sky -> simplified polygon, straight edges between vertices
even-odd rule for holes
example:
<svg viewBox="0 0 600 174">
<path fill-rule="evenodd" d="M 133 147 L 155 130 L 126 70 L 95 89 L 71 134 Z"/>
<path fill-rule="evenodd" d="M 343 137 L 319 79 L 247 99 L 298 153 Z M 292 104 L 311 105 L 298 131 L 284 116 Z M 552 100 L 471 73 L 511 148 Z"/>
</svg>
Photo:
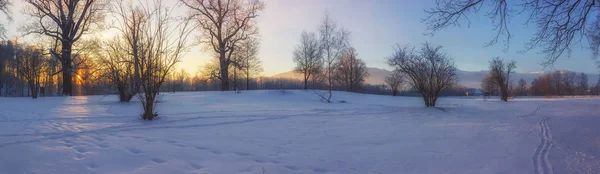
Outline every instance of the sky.
<svg viewBox="0 0 600 174">
<path fill-rule="evenodd" d="M 443 46 L 443 50 L 450 54 L 459 69 L 469 71 L 479 71 L 488 69 L 489 61 L 495 57 L 507 60 L 517 60 L 517 72 L 533 72 L 558 69 L 590 73 L 599 73 L 590 51 L 577 44 L 574 48 L 570 58 L 563 56 L 551 67 L 544 67 L 539 64 L 545 57 L 534 50 L 524 53 L 518 53 L 524 49 L 524 43 L 536 32 L 533 26 L 528 27 L 523 24 L 526 19 L 522 15 L 511 18 L 509 28 L 513 35 L 509 51 L 503 52 L 504 46 L 502 42 L 490 47 L 483 46 L 497 33 L 493 30 L 492 21 L 485 16 L 485 6 L 481 12 L 470 16 L 471 24 L 467 26 L 465 20 L 462 27 L 449 27 L 431 36 L 424 35 L 427 31 L 422 19 L 426 17 L 424 10 L 435 6 L 435 1 L 409 0 L 264 0 L 266 7 L 257 19 L 261 39 L 259 57 L 263 64 L 263 76 L 269 76 L 292 70 L 295 66 L 292 57 L 293 50 L 297 47 L 302 31 L 315 31 L 327 12 L 338 25 L 348 29 L 351 33 L 351 44 L 357 50 L 359 57 L 365 61 L 367 66 L 391 70 L 385 61 L 393 52 L 396 45 L 412 45 L 418 47 L 425 42 Z M 212 58 L 210 51 L 201 46 L 194 46 L 178 66 L 192 75 Z M 26 19 L 21 12 L 23 5 L 19 0 L 14 0 L 13 12 L 15 20 L 8 25 L 9 30 L 8 35 L 13 37 L 21 34 L 15 29 Z M 186 11 L 185 7 L 181 6 L 182 11 Z"/>
</svg>

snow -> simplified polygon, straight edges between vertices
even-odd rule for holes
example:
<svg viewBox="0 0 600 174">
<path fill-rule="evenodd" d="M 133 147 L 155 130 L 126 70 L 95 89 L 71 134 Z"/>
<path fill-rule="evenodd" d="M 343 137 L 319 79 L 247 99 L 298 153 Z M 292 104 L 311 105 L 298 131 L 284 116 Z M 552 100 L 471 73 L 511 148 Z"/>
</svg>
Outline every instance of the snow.
<svg viewBox="0 0 600 174">
<path fill-rule="evenodd" d="M 34 100 L 27 98 L 0 98 L 0 173 L 209 173 L 214 174 L 249 173 L 265 174 L 298 173 L 337 173 L 341 174 L 386 173 L 600 173 L 600 117 L 600 98 L 567 98 L 555 99 L 533 98 L 517 98 L 507 103 L 496 100 L 483 101 L 480 97 L 467 99 L 455 97 L 443 98 L 438 101 L 439 108 L 424 108 L 419 97 L 397 97 L 335 92 L 333 104 L 319 102 L 319 97 L 309 91 L 245 91 L 240 94 L 229 92 L 207 92 L 163 93 L 157 109 L 159 116 L 157 120 L 145 121 L 140 119 L 141 107 L 139 101 L 119 103 L 116 96 L 45 97 Z"/>
</svg>

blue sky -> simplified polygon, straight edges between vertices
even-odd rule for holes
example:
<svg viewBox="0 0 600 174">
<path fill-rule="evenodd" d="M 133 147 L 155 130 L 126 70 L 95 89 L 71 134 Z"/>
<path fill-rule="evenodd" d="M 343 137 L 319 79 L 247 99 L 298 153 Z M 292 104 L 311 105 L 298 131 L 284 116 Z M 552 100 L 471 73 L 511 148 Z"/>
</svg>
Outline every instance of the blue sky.
<svg viewBox="0 0 600 174">
<path fill-rule="evenodd" d="M 392 69 L 386 65 L 385 60 L 392 52 L 396 44 L 404 45 L 409 44 L 416 46 L 426 42 L 444 46 L 444 50 L 453 57 L 458 68 L 462 70 L 475 71 L 488 69 L 488 61 L 497 56 L 503 59 L 514 60 L 518 62 L 517 71 L 522 72 L 550 70 L 538 64 L 545 58 L 535 50 L 522 54 L 517 52 L 524 49 L 524 43 L 535 33 L 535 28 L 522 25 L 525 19 L 517 16 L 511 19 L 510 30 L 514 36 L 509 51 L 503 53 L 503 42 L 490 47 L 483 47 L 495 34 L 491 21 L 485 15 L 485 8 L 479 13 L 470 16 L 471 26 L 453 27 L 447 28 L 433 36 L 424 36 L 426 25 L 420 22 L 425 16 L 424 9 L 435 7 L 435 1 L 407 0 L 265 0 L 266 8 L 258 19 L 258 23 L 261 34 L 261 47 L 259 56 L 263 63 L 264 75 L 268 76 L 287 71 L 293 69 L 292 53 L 300 38 L 302 30 L 315 31 L 327 11 L 337 23 L 351 31 L 351 43 L 356 49 L 360 57 L 371 67 Z M 574 49 L 571 58 L 564 57 L 555 63 L 554 68 L 593 73 L 598 73 L 597 69 L 589 51 L 578 45 Z M 180 67 L 191 73 L 197 71 L 198 67 L 208 62 L 210 53 L 196 46 L 182 61 Z M 13 36 L 19 33 L 13 27 L 19 25 L 25 19 L 19 15 L 23 4 L 16 2 L 13 11 L 16 20 L 10 25 L 11 29 L 8 34 Z"/>
</svg>

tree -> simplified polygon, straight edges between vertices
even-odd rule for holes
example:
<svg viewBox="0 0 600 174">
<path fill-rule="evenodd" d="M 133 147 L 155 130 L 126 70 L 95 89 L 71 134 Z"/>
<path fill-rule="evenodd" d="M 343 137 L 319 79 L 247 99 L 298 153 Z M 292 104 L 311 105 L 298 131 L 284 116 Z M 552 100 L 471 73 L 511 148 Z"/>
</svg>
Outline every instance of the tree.
<svg viewBox="0 0 600 174">
<path fill-rule="evenodd" d="M 481 87 L 484 92 L 489 92 L 490 95 L 497 95 L 498 93 L 498 87 L 495 83 L 492 76 L 489 73 L 485 75 L 483 81 L 482 79 Z"/>
<path fill-rule="evenodd" d="M 118 96 L 120 102 L 129 102 L 136 94 L 136 87 L 140 87 L 134 84 L 133 76 L 135 63 L 132 62 L 125 45 L 124 42 L 117 37 L 112 40 L 105 43 L 104 50 L 105 54 L 99 58 L 99 62 L 103 65 L 102 67 L 102 71 L 105 77 L 109 79 L 117 91 Z M 139 61 L 138 66 L 139 68 Z"/>
<path fill-rule="evenodd" d="M 326 14 L 324 19 L 319 27 L 320 42 L 321 53 L 323 54 L 324 66 L 324 73 L 327 85 L 327 93 L 323 94 L 317 93 L 321 98 L 331 104 L 332 91 L 334 83 L 334 73 L 337 60 L 338 60 L 349 46 L 349 39 L 350 33 L 346 30 L 342 28 L 338 28 L 336 23 L 330 19 L 328 14 Z"/>
<path fill-rule="evenodd" d="M 294 51 L 293 55 L 293 59 L 296 65 L 295 71 L 302 74 L 303 76 L 304 90 L 308 89 L 308 80 L 312 78 L 316 74 L 320 73 L 321 69 L 323 65 L 322 55 L 319 42 L 314 33 L 304 31 L 301 35 L 300 43 L 299 44 Z"/>
<path fill-rule="evenodd" d="M 209 47 L 218 54 L 220 69 L 221 91 L 229 90 L 229 85 L 228 70 L 229 66 L 232 62 L 232 57 L 235 47 L 238 42 L 258 33 L 255 24 L 255 20 L 259 12 L 263 10 L 265 5 L 262 1 L 258 0 L 179 0 L 191 9 L 192 14 L 203 33 L 203 39 L 200 41 Z"/>
<path fill-rule="evenodd" d="M 339 84 L 343 87 L 348 91 L 356 92 L 363 83 L 368 75 L 366 63 L 362 60 L 356 57 L 358 56 L 354 48 L 350 47 L 340 58 L 335 66 L 334 78 L 337 82 Z"/>
<path fill-rule="evenodd" d="M 150 22 L 148 16 L 148 12 L 144 12 L 144 9 L 140 7 L 134 7 L 133 4 L 125 4 L 124 1 L 120 1 L 117 3 L 113 4 L 115 10 L 113 13 L 118 22 L 112 27 L 115 28 L 120 32 L 119 37 L 127 44 L 123 44 L 122 48 L 126 51 L 127 55 L 122 56 L 127 56 L 127 60 L 133 67 L 133 72 L 128 72 L 130 76 L 133 76 L 131 92 L 127 93 L 135 93 L 139 92 L 141 80 L 140 73 L 140 57 L 144 56 L 142 48 L 144 46 L 142 42 L 143 33 L 146 26 Z"/>
<path fill-rule="evenodd" d="M 385 82 L 389 87 L 392 91 L 392 96 L 397 96 L 402 84 L 404 83 L 404 77 L 402 73 L 400 71 L 394 70 L 389 76 L 385 77 Z"/>
<path fill-rule="evenodd" d="M 564 72 L 562 82 L 564 87 L 564 91 L 563 93 L 567 95 L 575 95 L 576 86 L 575 81 L 575 80 L 577 77 L 577 73 L 569 71 L 565 71 L 567 72 Z"/>
<path fill-rule="evenodd" d="M 408 46 L 402 47 L 398 46 L 392 56 L 388 60 L 389 65 L 395 68 L 395 70 L 403 73 L 408 79 L 409 85 L 420 93 L 423 98 L 426 107 L 435 107 L 437 99 L 442 90 L 452 85 L 456 82 L 456 68 L 451 58 L 441 50 L 442 46 L 433 46 L 428 43 L 424 43 L 420 51 L 415 51 L 414 47 Z"/>
<path fill-rule="evenodd" d="M 528 15 L 528 20 L 524 25 L 534 24 L 536 27 L 536 32 L 526 45 L 526 52 L 537 47 L 542 47 L 542 53 L 546 54 L 547 58 L 544 64 L 548 65 L 555 62 L 558 58 L 566 52 L 570 55 L 572 43 L 580 41 L 581 38 L 587 35 L 598 35 L 597 31 L 586 29 L 587 25 L 591 24 L 591 15 L 595 15 L 599 8 L 597 0 L 570 0 L 558 1 L 536 0 L 526 0 L 522 2 L 514 1 L 514 5 L 522 8 L 518 10 L 512 10 L 507 0 L 486 1 L 482 0 L 437 0 L 437 6 L 425 11 L 429 15 L 424 20 L 431 35 L 449 26 L 460 26 L 465 19 L 470 24 L 469 18 L 470 14 L 479 12 L 485 4 L 492 7 L 486 14 L 493 22 L 494 27 L 497 32 L 495 36 L 487 45 L 492 45 L 496 43 L 503 37 L 505 38 L 505 51 L 508 47 L 512 36 L 508 27 L 509 19 L 514 15 L 513 12 L 517 11 L 517 15 Z M 526 12 L 529 14 L 520 14 Z"/>
<path fill-rule="evenodd" d="M 557 95 L 563 95 L 563 86 L 564 86 L 562 82 L 562 72 L 560 71 L 555 71 L 550 75 L 550 79 L 551 87 L 554 91 L 554 94 Z"/>
<path fill-rule="evenodd" d="M 239 55 L 241 59 L 240 64 L 243 70 L 243 74 L 245 75 L 246 81 L 246 90 L 250 90 L 250 79 L 255 77 L 263 71 L 260 60 L 258 57 L 259 46 L 259 42 L 256 38 L 251 38 L 241 42 L 238 56 Z"/>
<path fill-rule="evenodd" d="M 24 78 L 28 85 L 31 93 L 31 98 L 36 99 L 37 97 L 38 89 L 40 82 L 40 74 L 43 64 L 43 56 L 41 50 L 35 48 L 31 46 L 25 46 L 17 45 L 17 49 L 15 49 L 15 57 L 10 64 L 17 70 L 16 72 L 23 78 Z"/>
<path fill-rule="evenodd" d="M 61 53 L 53 53 L 60 59 L 62 66 L 61 71 L 63 75 L 63 95 L 72 95 L 72 85 L 73 61 L 72 50 L 73 44 L 79 40 L 81 36 L 89 32 L 94 28 L 99 28 L 98 26 L 104 19 L 104 15 L 103 11 L 107 3 L 102 0 L 62 0 L 58 1 L 54 0 L 25 0 L 32 7 L 24 12 L 31 17 L 35 22 L 23 28 L 28 35 L 33 33 L 45 35 L 55 39 L 61 43 Z"/>
<path fill-rule="evenodd" d="M 577 95 L 584 95 L 586 94 L 589 87 L 588 82 L 588 77 L 585 73 L 581 73 L 576 79 L 577 86 L 576 87 Z"/>
<path fill-rule="evenodd" d="M 15 52 L 13 44 L 11 41 L 3 41 L 1 42 L 0 43 L 0 86 L 2 86 L 7 83 L 6 82 L 8 78 L 6 74 L 5 76 L 5 70 L 7 62 L 11 61 L 14 57 L 14 52 Z M 2 93 L 0 90 L 0 97 Z"/>
<path fill-rule="evenodd" d="M 506 63 L 502 60 L 500 60 L 498 56 L 491 61 L 490 62 L 490 67 L 489 65 L 490 70 L 489 74 L 491 79 L 491 82 L 500 89 L 501 99 L 502 100 L 506 102 L 507 100 L 511 90 L 510 85 L 511 84 L 510 75 L 512 73 L 514 73 L 514 68 L 516 68 L 516 61 L 511 61 L 507 63 Z"/>
<path fill-rule="evenodd" d="M 0 11 L 5 14 L 6 18 L 7 16 L 8 21 L 12 21 L 12 13 L 9 7 L 11 6 L 11 2 L 8 0 L 0 0 Z M 6 34 L 6 29 L 5 29 L 3 24 L 1 22 L 0 24 L 0 39 L 4 38 L 6 37 L 5 32 Z"/>
<path fill-rule="evenodd" d="M 184 18 L 173 15 L 174 7 L 166 7 L 161 0 L 155 0 L 152 5 L 144 5 L 143 15 L 148 21 L 147 25 L 143 25 L 142 33 L 140 38 L 141 42 L 139 66 L 140 70 L 141 89 L 143 92 L 137 95 L 141 102 L 144 110 L 141 118 L 151 120 L 158 115 L 155 111 L 155 106 L 157 99 L 157 95 L 166 77 L 174 70 L 176 63 L 180 61 L 181 57 L 189 50 L 189 46 L 187 42 L 189 36 L 193 28 L 190 24 L 189 18 Z"/>
<path fill-rule="evenodd" d="M 521 96 L 525 96 L 526 94 L 527 83 L 525 79 L 521 78 L 518 83 L 519 87 L 520 93 Z"/>
</svg>

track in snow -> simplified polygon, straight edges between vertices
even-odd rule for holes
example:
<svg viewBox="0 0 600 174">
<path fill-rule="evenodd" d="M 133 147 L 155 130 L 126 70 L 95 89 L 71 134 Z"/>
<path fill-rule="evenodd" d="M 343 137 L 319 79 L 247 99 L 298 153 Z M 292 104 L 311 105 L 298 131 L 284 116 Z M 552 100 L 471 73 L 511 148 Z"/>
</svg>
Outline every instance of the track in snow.
<svg viewBox="0 0 600 174">
<path fill-rule="evenodd" d="M 540 122 L 540 134 L 541 136 L 540 143 L 536 149 L 536 150 L 533 157 L 534 173 L 537 174 L 552 174 L 553 172 L 552 166 L 549 160 L 548 161 L 548 156 L 553 145 L 552 141 L 552 137 L 548 123 L 549 117 L 544 117 Z"/>
</svg>

